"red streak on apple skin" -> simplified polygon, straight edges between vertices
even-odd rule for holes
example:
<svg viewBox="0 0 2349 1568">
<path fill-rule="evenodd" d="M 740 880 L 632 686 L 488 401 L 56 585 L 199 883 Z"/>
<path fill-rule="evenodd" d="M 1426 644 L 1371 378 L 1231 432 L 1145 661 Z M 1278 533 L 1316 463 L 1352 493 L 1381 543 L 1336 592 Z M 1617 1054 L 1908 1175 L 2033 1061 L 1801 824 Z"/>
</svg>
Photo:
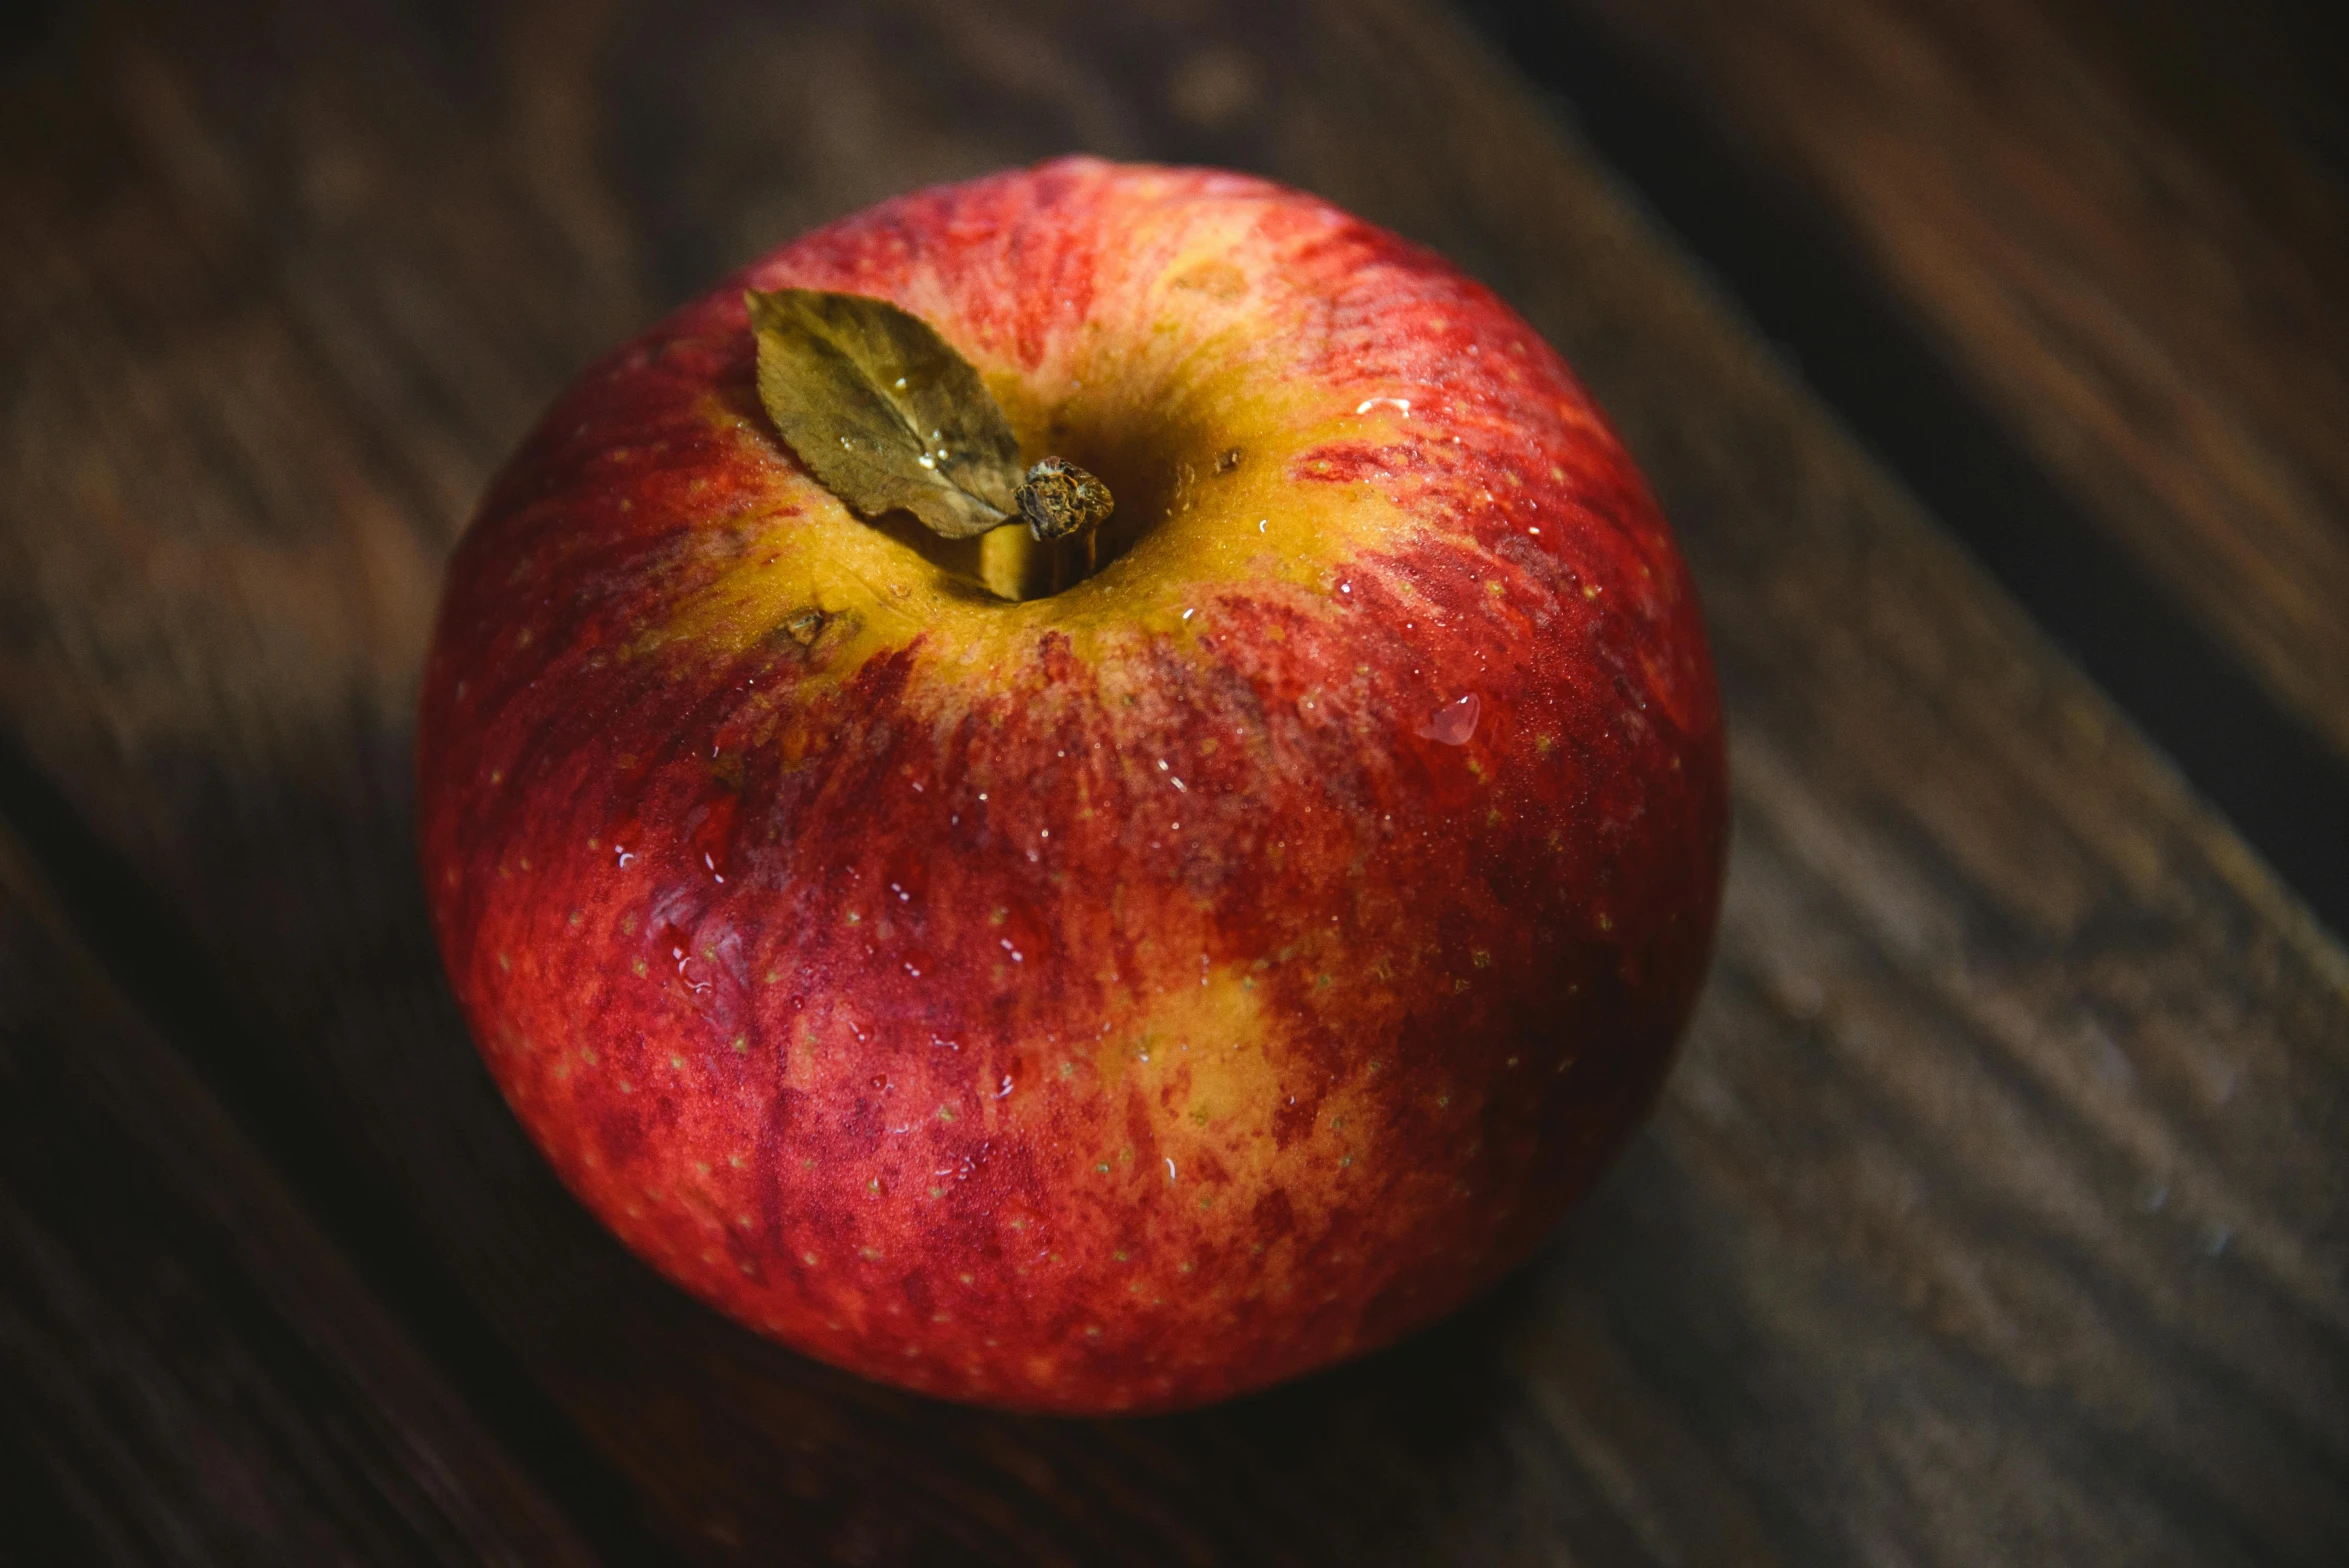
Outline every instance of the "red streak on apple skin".
<svg viewBox="0 0 2349 1568">
<path fill-rule="evenodd" d="M 503 472 L 453 562 L 426 683 L 420 753 L 423 861 L 446 964 L 487 1061 L 518 1115 L 580 1200 L 668 1276 L 732 1316 L 837 1365 L 943 1396 L 1065 1412 L 1180 1408 L 1256 1387 L 1383 1345 L 1480 1291 L 1530 1252 L 1651 1103 L 1702 976 L 1717 910 L 1727 820 L 1721 718 L 1691 589 L 1652 500 L 1562 362 L 1500 302 L 1438 260 L 1306 196 L 1232 176 L 1070 162 L 906 197 L 804 238 L 745 276 L 886 294 L 929 316 L 984 367 L 1042 374 L 1087 324 L 1131 305 L 1136 225 L 1208 208 L 1250 219 L 1237 274 L 1269 294 L 1264 342 L 1339 400 L 1410 399 L 1410 415 L 1286 455 L 1297 506 L 1373 491 L 1413 520 L 1331 563 L 1328 587 L 1246 577 L 1199 585 L 1197 620 L 1077 640 L 1047 626 L 988 668 L 965 667 L 933 631 L 847 668 L 838 626 L 800 627 L 733 650 L 668 631 L 682 602 L 773 542 L 781 448 L 710 409 L 755 410 L 737 279 L 582 377 Z M 1459 745 L 1425 734 L 1431 712 L 1473 693 L 1478 720 Z"/>
</svg>

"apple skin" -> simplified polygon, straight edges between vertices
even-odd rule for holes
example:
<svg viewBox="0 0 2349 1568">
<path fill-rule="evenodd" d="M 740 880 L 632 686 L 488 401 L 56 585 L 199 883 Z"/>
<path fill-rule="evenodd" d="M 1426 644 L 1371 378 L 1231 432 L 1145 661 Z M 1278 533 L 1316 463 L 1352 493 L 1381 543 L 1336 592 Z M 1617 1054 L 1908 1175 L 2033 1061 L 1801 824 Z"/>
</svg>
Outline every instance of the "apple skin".
<svg viewBox="0 0 2349 1568">
<path fill-rule="evenodd" d="M 1373 1350 L 1463 1303 L 1527 1256 L 1650 1108 L 1705 969 L 1722 887 L 1727 792 L 1719 702 L 1689 577 L 1642 479 L 1558 355 L 1495 297 L 1438 258 L 1307 195 L 1231 174 L 1068 160 L 889 201 L 790 243 L 595 366 L 562 396 L 495 482 L 451 563 L 422 696 L 419 770 L 422 861 L 445 966 L 492 1074 L 570 1190 L 641 1257 L 719 1311 L 825 1362 L 937 1396 L 1054 1413 L 1157 1411 L 1214 1401 Z M 915 528 L 860 522 L 802 472 L 758 407 L 742 288 L 794 285 L 883 295 L 930 320 L 983 371 L 1033 457 L 1054 451 L 1101 472 L 1121 502 L 1100 574 L 1061 594 L 1013 605 L 973 591 Z"/>
</svg>

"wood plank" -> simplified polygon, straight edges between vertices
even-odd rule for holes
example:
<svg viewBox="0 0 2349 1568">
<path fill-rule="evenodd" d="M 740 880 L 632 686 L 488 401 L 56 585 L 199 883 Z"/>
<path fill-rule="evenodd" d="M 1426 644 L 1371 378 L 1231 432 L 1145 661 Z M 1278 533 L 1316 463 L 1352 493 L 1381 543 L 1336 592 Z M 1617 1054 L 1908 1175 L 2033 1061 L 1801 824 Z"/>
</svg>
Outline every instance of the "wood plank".
<svg viewBox="0 0 2349 1568">
<path fill-rule="evenodd" d="M 2064 0 L 1807 0 L 1761 8 L 1725 0 L 1572 0 L 1572 8 L 1618 38 L 1858 253 L 1944 356 L 2077 500 L 2342 760 L 2349 757 L 2349 448 L 2349 301 L 2337 283 L 2349 270 L 2349 116 L 2338 89 L 2349 60 L 2337 31 L 2287 5 L 2171 0 L 2121 10 Z"/>
<path fill-rule="evenodd" d="M 587 1563 L 591 1554 L 391 1320 L 172 1051 L 115 994 L 69 933 L 15 840 L 0 832 L 0 1331 L 0 1561 L 36 1562 Z"/>
<path fill-rule="evenodd" d="M 2348 960 L 1767 355 L 1507 73 L 1439 16 L 1397 0 L 1126 8 L 910 3 L 784 15 L 708 0 L 641 10 L 517 6 L 424 24 L 357 6 L 177 18 L 138 10 L 57 43 L 46 88 L 1 107 L 0 210 L 19 270 L 0 284 L 18 391 L 5 436 L 13 515 L 0 558 L 0 716 L 208 945 L 256 1055 L 405 1207 L 484 1317 L 629 1483 L 658 1530 L 696 1560 L 1315 1561 L 2321 1562 L 2349 1531 Z M 634 321 L 801 226 L 902 187 L 1071 147 L 1262 167 L 1441 246 L 1514 298 L 1580 365 L 1654 475 L 1702 579 L 1732 704 L 1740 824 L 1718 971 L 1658 1120 L 1544 1259 L 1487 1303 L 1392 1353 L 1291 1389 L 1179 1420 L 1075 1425 L 950 1409 L 854 1383 L 733 1330 L 642 1271 L 571 1208 L 494 1098 L 439 984 L 415 886 L 407 778 L 410 703 L 439 560 L 489 468 L 560 380 Z"/>
</svg>

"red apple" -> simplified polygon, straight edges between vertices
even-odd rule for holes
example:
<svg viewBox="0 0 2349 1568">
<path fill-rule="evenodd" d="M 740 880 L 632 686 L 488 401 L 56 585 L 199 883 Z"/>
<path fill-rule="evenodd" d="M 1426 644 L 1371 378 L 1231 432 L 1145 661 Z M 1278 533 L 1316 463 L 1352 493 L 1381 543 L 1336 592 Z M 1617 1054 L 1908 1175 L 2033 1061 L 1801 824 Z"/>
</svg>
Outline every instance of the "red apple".
<svg viewBox="0 0 2349 1568">
<path fill-rule="evenodd" d="M 1500 301 L 1438 258 L 1309 196 L 1239 175 L 1070 160 L 890 201 L 792 242 L 596 366 L 562 397 L 496 481 L 451 565 L 425 683 L 420 737 L 421 847 L 443 958 L 486 1061 L 516 1113 L 574 1193 L 636 1252 L 711 1306 L 823 1361 L 941 1396 L 1061 1413 L 1161 1410 L 1223 1398 L 1372 1350 L 1460 1304 L 1528 1255 L 1651 1105 L 1704 970 L 1719 899 L 1727 814 L 1719 703 L 1689 579 L 1648 490 L 1561 358 Z M 744 286 L 879 295 L 928 320 L 982 372 L 1030 458 L 1057 452 L 1101 474 L 1118 498 L 1098 575 L 1024 603 L 991 597 L 949 545 L 852 515 L 781 443 L 755 392 Z"/>
</svg>

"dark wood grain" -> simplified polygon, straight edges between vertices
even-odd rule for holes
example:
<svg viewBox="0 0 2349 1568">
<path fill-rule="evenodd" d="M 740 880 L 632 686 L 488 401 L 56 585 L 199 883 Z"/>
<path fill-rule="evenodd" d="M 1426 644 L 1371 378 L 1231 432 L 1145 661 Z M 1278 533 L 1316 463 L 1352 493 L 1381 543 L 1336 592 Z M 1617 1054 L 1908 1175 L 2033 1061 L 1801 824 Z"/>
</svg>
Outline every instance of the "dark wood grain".
<svg viewBox="0 0 2349 1568">
<path fill-rule="evenodd" d="M 595 1445 L 659 1535 L 695 1561 L 2326 1563 L 2349 1532 L 2349 958 L 1805 395 L 1543 111 L 1441 15 L 1400 3 L 818 6 L 787 14 L 701 3 L 388 13 L 353 4 L 180 16 L 128 8 L 62 27 L 0 105 L 9 492 L 0 559 L 0 720 L 186 927 L 236 1003 L 245 1072 L 265 1077 L 401 1207 L 480 1323 Z M 950 1409 L 853 1382 L 749 1337 L 663 1287 L 576 1212 L 514 1129 L 463 1039 L 426 939 L 409 830 L 409 710 L 439 562 L 487 473 L 562 379 L 665 302 L 808 224 L 898 189 L 1071 148 L 1264 168 L 1440 246 L 1515 300 L 1582 368 L 1655 478 L 1701 578 L 1732 707 L 1739 821 L 1721 960 L 1658 1119 L 1550 1252 L 1488 1302 L 1384 1357 L 1185 1419 L 1076 1425 Z"/>
<path fill-rule="evenodd" d="M 583 1563 L 593 1560 L 562 1517 L 498 1448 L 224 1117 L 182 1062 L 115 994 L 67 930 L 17 843 L 0 832 L 0 1315 L 0 1561 L 59 1563 Z"/>
<path fill-rule="evenodd" d="M 1726 0 L 1570 0 L 1678 87 L 1692 111 L 1715 121 L 1753 163 L 1806 200 L 1921 325 L 1937 348 L 2083 506 L 2341 759 L 2349 753 L 2349 331 L 2349 112 L 2340 88 L 2349 50 L 2313 7 L 2176 0 L 2118 8 L 2069 0 L 1815 0 L 1759 7 Z"/>
</svg>

